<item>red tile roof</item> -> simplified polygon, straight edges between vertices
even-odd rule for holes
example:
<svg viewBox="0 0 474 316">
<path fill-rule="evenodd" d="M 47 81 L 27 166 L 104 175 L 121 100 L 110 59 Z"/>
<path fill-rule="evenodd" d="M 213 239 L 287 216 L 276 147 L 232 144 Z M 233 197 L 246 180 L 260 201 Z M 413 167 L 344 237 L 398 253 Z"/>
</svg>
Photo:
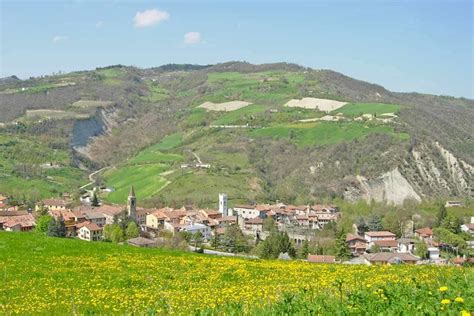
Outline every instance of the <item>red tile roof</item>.
<svg viewBox="0 0 474 316">
<path fill-rule="evenodd" d="M 390 248 L 398 247 L 398 242 L 395 240 L 377 240 L 373 243 L 381 247 L 392 247 Z"/>
<path fill-rule="evenodd" d="M 370 231 L 365 233 L 367 236 L 374 237 L 395 237 L 397 236 L 393 233 L 388 231 Z"/>
<path fill-rule="evenodd" d="M 348 233 L 350 234 L 347 234 L 346 241 L 347 242 L 355 240 L 365 241 L 365 239 L 361 236 L 356 235 L 352 234 Z"/>
<path fill-rule="evenodd" d="M 46 199 L 42 201 L 41 204 L 49 206 L 66 206 L 66 201 L 61 199 Z"/>
<path fill-rule="evenodd" d="M 22 227 L 34 227 L 35 225 L 35 221 L 34 217 L 30 214 L 25 214 L 27 215 L 9 216 L 0 216 L 0 223 L 2 223 L 4 227 L 12 227 L 18 225 Z"/>
</svg>

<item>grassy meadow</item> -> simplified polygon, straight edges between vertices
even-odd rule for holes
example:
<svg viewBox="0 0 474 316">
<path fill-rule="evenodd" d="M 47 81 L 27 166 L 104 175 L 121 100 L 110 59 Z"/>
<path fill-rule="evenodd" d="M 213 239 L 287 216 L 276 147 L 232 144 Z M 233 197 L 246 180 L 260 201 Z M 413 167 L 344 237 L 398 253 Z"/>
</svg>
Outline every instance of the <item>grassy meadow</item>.
<svg viewBox="0 0 474 316">
<path fill-rule="evenodd" d="M 397 266 L 334 265 L 314 264 L 298 261 L 262 260 L 201 255 L 161 249 L 145 249 L 115 244 L 46 237 L 31 233 L 16 233 L 0 232 L 0 270 L 2 274 L 2 285 L 0 289 L 0 313 L 13 315 L 20 314 L 88 314 L 139 314 L 156 315 L 167 314 L 186 315 L 239 314 L 256 315 L 319 314 L 328 315 L 377 314 L 400 315 L 468 315 L 474 308 L 473 272 L 472 268 L 403 265 Z"/>
<path fill-rule="evenodd" d="M 395 104 L 370 103 L 349 103 L 338 109 L 331 112 L 334 114 L 341 113 L 345 116 L 350 117 L 354 117 L 364 115 L 362 114 L 380 115 L 388 113 L 396 113 L 400 110 L 400 106 Z"/>
</svg>

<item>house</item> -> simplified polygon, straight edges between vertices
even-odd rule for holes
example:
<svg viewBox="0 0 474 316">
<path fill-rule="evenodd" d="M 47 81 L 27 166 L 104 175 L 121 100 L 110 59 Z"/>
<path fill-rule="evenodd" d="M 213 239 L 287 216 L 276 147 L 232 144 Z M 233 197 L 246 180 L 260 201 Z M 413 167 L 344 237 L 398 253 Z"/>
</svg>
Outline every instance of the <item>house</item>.
<svg viewBox="0 0 474 316">
<path fill-rule="evenodd" d="M 137 247 L 155 247 L 156 245 L 155 241 L 145 238 L 141 237 L 138 237 L 134 238 L 127 240 L 127 244 Z"/>
<path fill-rule="evenodd" d="M 233 212 L 232 214 L 245 219 L 250 219 L 258 217 L 265 218 L 266 216 L 266 212 L 271 210 L 269 209 L 271 208 L 261 205 L 238 205 L 233 208 Z"/>
<path fill-rule="evenodd" d="M 102 228 L 93 223 L 87 222 L 85 222 L 79 230 L 78 234 L 78 238 L 88 241 L 96 241 L 101 240 L 102 236 Z"/>
<path fill-rule="evenodd" d="M 30 214 L 25 214 L 24 215 L 22 211 L 18 216 L 17 214 L 13 215 L 9 214 L 9 215 L 0 216 L 0 229 L 7 231 L 30 231 L 34 229 L 36 223 L 34 217 Z"/>
<path fill-rule="evenodd" d="M 163 227 L 165 221 L 168 217 L 165 215 L 163 211 L 159 210 L 155 210 L 146 216 L 146 223 L 145 221 L 146 228 L 148 228 L 152 230 L 158 230 L 158 229 Z"/>
<path fill-rule="evenodd" d="M 307 260 L 308 262 L 315 263 L 335 263 L 335 256 L 325 255 L 308 255 Z"/>
<path fill-rule="evenodd" d="M 95 224 L 99 227 L 101 227 L 105 226 L 106 222 L 106 217 L 100 212 L 93 212 L 85 214 L 85 219 L 90 222 Z"/>
<path fill-rule="evenodd" d="M 462 205 L 461 201 L 446 201 L 445 206 L 446 208 L 451 207 L 461 207 Z"/>
<path fill-rule="evenodd" d="M 397 251 L 398 247 L 398 242 L 395 240 L 375 240 L 374 242 L 373 240 L 372 246 L 376 246 L 377 247 L 383 252 L 393 252 Z"/>
<path fill-rule="evenodd" d="M 369 249 L 373 247 L 376 240 L 377 241 L 395 241 L 396 244 L 396 236 L 394 233 L 387 231 L 369 231 L 365 233 L 364 238 L 367 241 Z M 387 246 L 389 246 L 388 243 Z M 380 247 L 380 242 L 379 245 Z"/>
<path fill-rule="evenodd" d="M 257 218 L 248 219 L 244 221 L 244 226 L 243 231 L 248 234 L 255 236 L 259 235 L 263 230 L 263 219 L 259 217 L 255 217 Z"/>
<path fill-rule="evenodd" d="M 368 255 L 368 259 L 371 265 L 372 264 L 398 264 L 402 263 L 411 264 L 415 264 L 421 259 L 408 253 L 399 253 L 385 252 L 381 252 L 370 255 Z"/>
<path fill-rule="evenodd" d="M 411 238 L 401 238 L 397 240 L 398 246 L 397 252 L 402 253 L 411 253 L 414 251 L 416 240 Z"/>
<path fill-rule="evenodd" d="M 467 223 L 469 224 L 465 224 L 461 225 L 461 231 L 471 234 L 472 237 L 474 237 L 474 223 Z"/>
<path fill-rule="evenodd" d="M 197 234 L 199 231 L 202 235 L 204 240 L 210 240 L 211 238 L 211 229 L 207 226 L 206 225 L 197 223 L 198 224 L 187 225 L 182 228 L 182 230 L 191 234 Z"/>
<path fill-rule="evenodd" d="M 8 206 L 9 201 L 8 197 L 7 197 L 0 195 L 0 208 L 4 208 Z"/>
<path fill-rule="evenodd" d="M 35 209 L 36 213 L 40 211 L 40 209 L 44 208 L 50 211 L 59 211 L 66 210 L 67 203 L 65 200 L 61 199 L 46 199 L 36 204 Z"/>
<path fill-rule="evenodd" d="M 351 234 L 347 234 L 346 238 L 346 242 L 348 245 L 350 249 L 353 256 L 358 256 L 364 254 L 367 249 L 367 242 L 363 237 L 356 235 Z"/>
<path fill-rule="evenodd" d="M 415 236 L 423 240 L 429 239 L 433 239 L 433 232 L 431 228 L 429 227 L 423 227 L 425 228 L 416 229 L 415 232 Z"/>
</svg>

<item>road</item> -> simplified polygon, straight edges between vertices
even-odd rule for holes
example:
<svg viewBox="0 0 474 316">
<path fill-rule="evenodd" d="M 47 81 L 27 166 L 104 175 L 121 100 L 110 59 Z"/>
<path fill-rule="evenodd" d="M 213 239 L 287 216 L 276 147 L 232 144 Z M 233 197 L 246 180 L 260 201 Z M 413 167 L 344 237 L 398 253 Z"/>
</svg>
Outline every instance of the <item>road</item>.
<svg viewBox="0 0 474 316">
<path fill-rule="evenodd" d="M 93 177 L 97 174 L 103 171 L 104 170 L 111 168 L 111 166 L 107 166 L 109 167 L 105 167 L 91 173 L 88 177 L 90 182 L 85 185 L 84 185 L 79 189 L 83 189 L 88 186 L 94 183 L 95 181 Z"/>
</svg>

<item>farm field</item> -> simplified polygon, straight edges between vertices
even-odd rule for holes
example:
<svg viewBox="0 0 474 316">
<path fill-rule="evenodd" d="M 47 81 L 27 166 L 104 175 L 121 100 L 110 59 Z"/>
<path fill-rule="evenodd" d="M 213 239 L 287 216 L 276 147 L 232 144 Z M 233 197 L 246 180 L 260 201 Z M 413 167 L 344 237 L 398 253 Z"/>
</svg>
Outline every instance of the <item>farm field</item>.
<svg viewBox="0 0 474 316">
<path fill-rule="evenodd" d="M 372 266 L 320 265 L 297 261 L 255 260 L 241 258 L 217 257 L 159 249 L 146 249 L 106 243 L 44 237 L 33 233 L 18 233 L 0 232 L 0 268 L 3 280 L 0 289 L 0 313 L 7 314 L 179 314 L 250 314 L 254 315 L 271 314 L 322 314 L 327 315 L 372 313 L 413 315 L 418 314 L 467 315 L 474 308 L 472 283 L 474 279 L 473 268 L 399 265 L 401 266 Z"/>
<path fill-rule="evenodd" d="M 267 137 L 281 139 L 281 138 L 290 140 L 299 146 L 304 147 L 316 145 L 325 145 L 339 143 L 345 141 L 350 141 L 364 137 L 372 133 L 386 133 L 404 140 L 409 136 L 403 133 L 395 133 L 391 127 L 378 125 L 368 125 L 363 123 L 353 122 L 344 122 L 340 123 L 328 122 L 320 122 L 316 123 L 284 124 L 271 126 L 267 128 L 257 129 L 250 132 L 250 135 L 256 137 Z"/>
<path fill-rule="evenodd" d="M 105 172 L 103 176 L 107 185 L 115 190 L 104 197 L 105 200 L 114 203 L 123 203 L 126 201 L 129 191 L 131 185 L 133 185 L 137 191 L 139 198 L 144 199 L 152 196 L 158 192 L 170 183 L 162 174 L 170 170 L 172 164 L 180 161 L 184 158 L 179 154 L 167 153 L 162 152 L 178 146 L 182 140 L 180 133 L 176 133 L 163 138 L 160 142 L 143 150 L 129 160 L 124 164 Z"/>
<path fill-rule="evenodd" d="M 350 117 L 354 117 L 359 116 L 364 114 L 381 115 L 387 113 L 396 113 L 400 110 L 400 106 L 395 104 L 370 103 L 351 103 L 343 106 L 337 109 L 332 112 L 334 114 L 341 113 L 346 116 Z"/>
</svg>

